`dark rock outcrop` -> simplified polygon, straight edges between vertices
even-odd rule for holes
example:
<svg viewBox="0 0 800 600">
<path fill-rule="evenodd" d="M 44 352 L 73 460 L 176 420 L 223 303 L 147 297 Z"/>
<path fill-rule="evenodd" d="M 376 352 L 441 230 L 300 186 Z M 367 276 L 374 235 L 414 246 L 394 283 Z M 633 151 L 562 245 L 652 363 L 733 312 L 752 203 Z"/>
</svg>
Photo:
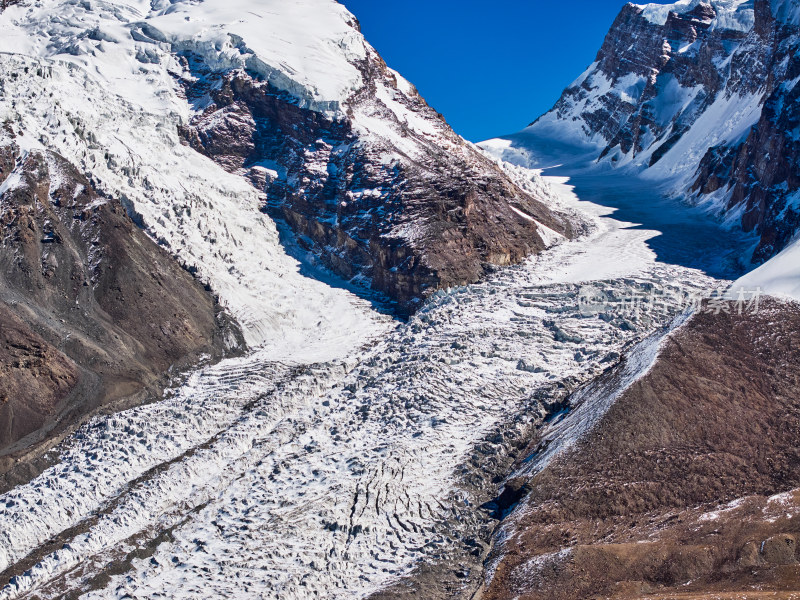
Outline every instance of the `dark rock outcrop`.
<svg viewBox="0 0 800 600">
<path fill-rule="evenodd" d="M 219 356 L 241 344 L 239 331 L 228 320 L 210 293 L 135 225 L 118 200 L 101 197 L 86 178 L 58 155 L 42 151 L 21 152 L 15 143 L 0 147 L 0 362 L 0 471 L 7 471 L 21 452 L 74 426 L 80 419 L 101 407 L 148 393 L 159 394 L 167 370 L 191 365 L 203 355 Z"/>
<path fill-rule="evenodd" d="M 581 121 L 585 134 L 603 143 L 601 156 L 652 154 L 648 160 L 649 165 L 655 164 L 690 127 L 704 108 L 711 104 L 726 83 L 725 73 L 717 67 L 746 37 L 746 31 L 713 27 L 716 12 L 712 4 L 699 3 L 694 9 L 682 14 L 670 11 L 663 26 L 645 18 L 641 6 L 627 4 L 617 17 L 605 39 L 589 72 L 565 91 L 549 115 L 565 121 L 576 119 Z M 676 84 L 687 89 L 700 86 L 701 90 L 687 106 L 664 107 L 665 97 Z"/>
<path fill-rule="evenodd" d="M 187 96 L 206 110 L 180 132 L 188 144 L 233 172 L 243 173 L 265 194 L 265 209 L 271 216 L 287 224 L 299 242 L 338 275 L 381 292 L 399 304 L 401 311 L 412 312 L 426 296 L 438 289 L 477 281 L 489 268 L 515 263 L 546 248 L 541 225 L 569 237 L 575 233 L 573 226 L 515 183 L 495 164 L 454 133 L 415 91 L 401 93 L 396 77 L 372 50 L 359 66 L 366 84 L 348 100 L 342 111 L 324 113 L 299 107 L 296 99 L 244 71 L 213 73 L 194 55 L 185 55 Z M 368 119 L 390 133 L 377 135 L 362 124 Z M 397 114 L 403 111 L 423 126 L 412 127 Z"/>
</svg>

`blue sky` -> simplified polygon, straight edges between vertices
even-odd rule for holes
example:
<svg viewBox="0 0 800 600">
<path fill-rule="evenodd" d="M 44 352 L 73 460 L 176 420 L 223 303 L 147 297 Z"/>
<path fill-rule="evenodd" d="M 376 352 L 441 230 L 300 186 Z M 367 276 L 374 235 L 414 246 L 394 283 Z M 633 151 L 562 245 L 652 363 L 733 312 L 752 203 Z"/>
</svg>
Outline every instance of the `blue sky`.
<svg viewBox="0 0 800 600">
<path fill-rule="evenodd" d="M 551 108 L 563 89 L 591 64 L 613 20 L 626 2 L 621 0 L 341 0 L 359 19 L 365 36 L 390 65 L 414 83 L 429 103 L 442 114 L 460 134 L 473 141 L 517 131 Z"/>
</svg>

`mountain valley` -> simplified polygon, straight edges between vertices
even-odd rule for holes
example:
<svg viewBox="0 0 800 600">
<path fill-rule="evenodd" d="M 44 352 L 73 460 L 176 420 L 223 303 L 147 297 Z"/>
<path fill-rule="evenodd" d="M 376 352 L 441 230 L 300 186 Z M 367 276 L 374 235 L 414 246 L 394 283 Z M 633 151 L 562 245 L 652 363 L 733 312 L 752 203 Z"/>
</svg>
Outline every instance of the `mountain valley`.
<svg viewBox="0 0 800 600">
<path fill-rule="evenodd" d="M 462 138 L 365 39 L 355 16 L 335 0 L 20 0 L 0 12 L 0 599 L 101 598 L 569 599 L 792 598 L 800 596 L 798 417 L 800 294 L 795 96 L 800 5 L 794 0 L 693 0 L 622 8 L 594 62 L 546 114 L 518 133 L 474 144 Z"/>
</svg>

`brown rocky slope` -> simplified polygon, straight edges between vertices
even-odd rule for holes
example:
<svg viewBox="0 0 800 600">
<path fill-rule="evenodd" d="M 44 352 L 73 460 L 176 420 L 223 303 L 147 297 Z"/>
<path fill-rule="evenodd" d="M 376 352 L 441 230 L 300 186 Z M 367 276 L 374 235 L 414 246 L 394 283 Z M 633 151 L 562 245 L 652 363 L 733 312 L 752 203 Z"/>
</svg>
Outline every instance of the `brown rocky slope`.
<svg viewBox="0 0 800 600">
<path fill-rule="evenodd" d="M 148 393 L 157 394 L 167 370 L 195 363 L 202 355 L 219 356 L 240 344 L 240 334 L 224 315 L 212 295 L 134 224 L 118 201 L 98 195 L 88 180 L 66 161 L 51 152 L 24 152 L 13 142 L 0 148 L 0 379 L 0 472 L 5 473 L 15 466 L 17 459 L 74 426 L 81 418 L 107 404 L 143 400 Z M 9 483 L 25 473 L 9 474 Z"/>
<path fill-rule="evenodd" d="M 757 314 L 699 314 L 667 339 L 653 368 L 624 393 L 589 434 L 538 473 L 508 483 L 528 493 L 503 525 L 489 560 L 489 576 L 481 600 L 612 598 L 626 599 L 685 598 L 792 598 L 800 596 L 800 433 L 800 306 L 769 300 Z"/>
</svg>

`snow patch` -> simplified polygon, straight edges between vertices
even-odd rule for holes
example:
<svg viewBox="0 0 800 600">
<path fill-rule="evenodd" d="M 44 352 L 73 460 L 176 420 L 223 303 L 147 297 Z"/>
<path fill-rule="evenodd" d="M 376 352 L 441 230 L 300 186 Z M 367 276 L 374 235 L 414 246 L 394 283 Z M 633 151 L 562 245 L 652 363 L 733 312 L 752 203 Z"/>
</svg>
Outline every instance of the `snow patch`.
<svg viewBox="0 0 800 600">
<path fill-rule="evenodd" d="M 696 168 L 709 148 L 722 144 L 733 145 L 743 139 L 760 118 L 762 107 L 762 94 L 757 93 L 746 96 L 720 94 L 714 102 L 697 119 L 686 134 L 653 166 L 642 172 L 642 177 L 651 180 L 673 180 L 685 183 L 693 176 Z M 679 94 L 682 103 L 688 101 L 691 94 L 685 91 Z"/>
<path fill-rule="evenodd" d="M 653 4 L 638 5 L 643 11 L 643 16 L 652 23 L 661 26 L 665 25 L 670 13 L 684 14 L 693 10 L 701 3 L 711 4 L 717 14 L 714 24 L 715 28 L 748 32 L 754 24 L 754 0 L 681 0 L 673 4 Z"/>
<path fill-rule="evenodd" d="M 368 303 L 351 294 L 300 275 L 301 265 L 284 252 L 275 224 L 263 213 L 260 195 L 245 179 L 230 173 L 181 143 L 177 130 L 190 119 L 191 110 L 175 80 L 162 65 L 151 65 L 131 74 L 135 81 L 106 79 L 101 68 L 88 70 L 68 61 L 8 55 L 0 65 L 0 77 L 4 82 L 4 93 L 0 98 L 0 120 L 12 120 L 26 134 L 17 137 L 24 149 L 38 144 L 26 140 L 50 139 L 49 148 L 94 177 L 101 192 L 120 201 L 141 216 L 148 234 L 184 263 L 218 294 L 221 302 L 242 326 L 249 346 L 269 348 L 276 360 L 320 363 L 352 351 L 385 327 L 385 319 L 372 311 Z M 0 15 L 0 32 L 7 24 L 8 14 Z M 27 70 L 28 77 L 12 77 Z M 136 93 L 124 95 L 132 85 Z"/>
<path fill-rule="evenodd" d="M 547 248 L 551 247 L 566 239 L 564 236 L 547 227 L 540 223 L 534 218 L 512 205 L 509 205 L 512 211 L 524 219 L 537 225 L 537 231 Z"/>
<path fill-rule="evenodd" d="M 800 301 L 800 239 L 791 244 L 780 253 L 764 264 L 737 280 L 730 288 L 729 295 L 735 298 L 741 289 L 748 291 L 760 290 L 762 293 L 791 300 Z"/>
</svg>

